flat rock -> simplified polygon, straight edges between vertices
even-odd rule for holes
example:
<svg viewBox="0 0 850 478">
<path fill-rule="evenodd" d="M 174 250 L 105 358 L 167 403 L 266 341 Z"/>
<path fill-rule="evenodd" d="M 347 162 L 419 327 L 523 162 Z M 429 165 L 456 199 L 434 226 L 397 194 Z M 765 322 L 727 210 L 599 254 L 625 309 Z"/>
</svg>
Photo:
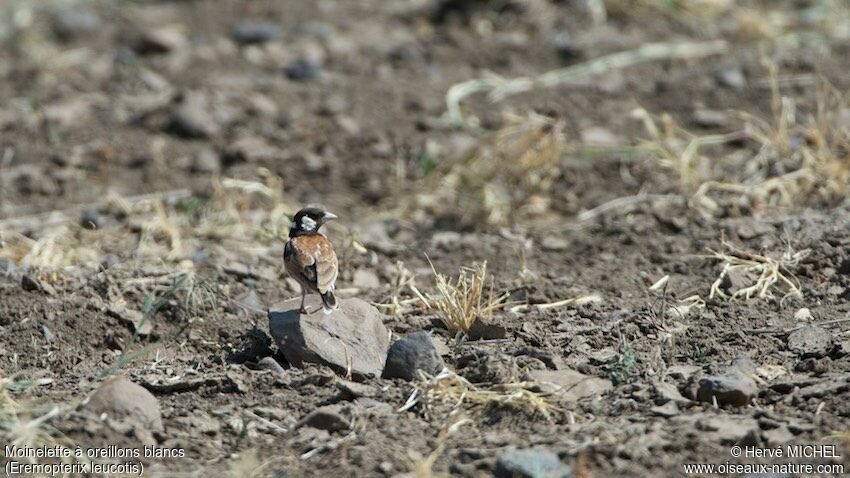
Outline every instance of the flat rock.
<svg viewBox="0 0 850 478">
<path fill-rule="evenodd" d="M 163 426 L 160 408 L 157 398 L 143 387 L 132 382 L 123 376 L 117 376 L 103 383 L 84 405 L 84 409 L 96 414 L 106 414 L 120 420 L 127 419 L 136 420 L 151 431 L 163 431 Z"/>
<path fill-rule="evenodd" d="M 321 303 L 317 294 L 312 294 L 307 297 L 306 308 L 313 313 L 303 315 L 299 314 L 300 298 L 294 298 L 273 306 L 268 313 L 270 331 L 287 361 L 296 367 L 303 367 L 304 362 L 328 365 L 336 370 L 345 372 L 349 367 L 353 374 L 364 376 L 380 376 L 385 365 L 389 346 L 389 332 L 383 324 L 383 316 L 375 307 L 360 299 L 338 299 L 341 308 L 326 315 L 321 309 Z"/>
<path fill-rule="evenodd" d="M 543 447 L 537 447 L 526 449 L 510 449 L 499 456 L 496 465 L 495 476 L 499 478 L 567 478 L 573 475 L 571 467 L 561 462 L 557 454 Z"/>
<path fill-rule="evenodd" d="M 613 383 L 609 380 L 585 375 L 574 370 L 568 369 L 560 370 L 533 370 L 528 372 L 526 378 L 536 383 L 536 388 L 543 392 L 561 395 L 565 400 L 575 401 L 585 397 L 603 394 L 613 388 Z"/>
<path fill-rule="evenodd" d="M 424 331 L 419 331 L 402 338 L 393 343 L 389 350 L 386 363 L 383 372 L 383 378 L 401 378 L 407 380 L 412 380 L 420 378 L 420 371 L 427 375 L 433 376 L 441 371 L 444 366 L 443 360 L 438 353 L 429 333 Z"/>
<path fill-rule="evenodd" d="M 820 357 L 828 355 L 833 350 L 833 340 L 832 336 L 826 329 L 811 325 L 807 325 L 793 332 L 788 336 L 787 343 L 789 349 L 796 354 L 802 357 Z"/>
<path fill-rule="evenodd" d="M 732 371 L 723 375 L 711 376 L 706 376 L 699 379 L 696 397 L 697 401 L 712 403 L 716 398 L 718 405 L 730 405 L 739 407 L 747 405 L 753 397 L 757 395 L 758 391 L 758 387 L 754 380 L 745 374 L 739 371 Z"/>
</svg>

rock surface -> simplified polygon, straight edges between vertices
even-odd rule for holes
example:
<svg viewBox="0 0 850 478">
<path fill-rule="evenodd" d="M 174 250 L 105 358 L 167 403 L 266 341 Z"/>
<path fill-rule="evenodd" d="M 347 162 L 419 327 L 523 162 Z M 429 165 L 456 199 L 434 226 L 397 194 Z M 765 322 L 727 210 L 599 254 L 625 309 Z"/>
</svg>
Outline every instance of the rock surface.
<svg viewBox="0 0 850 478">
<path fill-rule="evenodd" d="M 385 364 L 389 345 L 389 332 L 383 324 L 383 316 L 375 307 L 360 299 L 338 299 L 341 308 L 326 315 L 322 310 L 318 295 L 312 294 L 307 298 L 306 309 L 312 313 L 304 315 L 299 314 L 300 298 L 294 298 L 271 307 L 268 315 L 270 332 L 287 360 L 294 366 L 302 367 L 305 362 L 328 365 L 338 371 L 344 372 L 350 367 L 352 374 L 364 376 L 380 376 Z"/>
<path fill-rule="evenodd" d="M 393 343 L 389 350 L 383 374 L 384 378 L 401 378 L 407 380 L 412 380 L 420 378 L 420 371 L 428 375 L 436 375 L 444 366 L 443 360 L 439 355 L 429 333 L 424 331 L 419 331 L 402 338 Z"/>
<path fill-rule="evenodd" d="M 162 431 L 163 427 L 160 408 L 157 398 L 143 387 L 132 382 L 123 376 L 117 376 L 103 383 L 97 391 L 93 394 L 83 408 L 95 414 L 106 414 L 113 418 L 121 420 L 126 419 L 136 420 L 151 431 Z"/>
</svg>

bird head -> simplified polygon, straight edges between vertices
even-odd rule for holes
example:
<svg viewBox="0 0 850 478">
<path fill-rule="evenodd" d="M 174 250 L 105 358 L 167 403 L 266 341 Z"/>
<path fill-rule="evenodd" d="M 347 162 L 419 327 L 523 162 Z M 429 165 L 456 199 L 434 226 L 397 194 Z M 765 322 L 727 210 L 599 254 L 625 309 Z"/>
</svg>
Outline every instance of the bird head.
<svg viewBox="0 0 850 478">
<path fill-rule="evenodd" d="M 306 207 L 297 212 L 293 219 L 290 231 L 290 237 L 300 234 L 311 233 L 315 233 L 326 223 L 337 218 L 335 214 L 323 210 L 318 208 L 310 207 Z"/>
</svg>

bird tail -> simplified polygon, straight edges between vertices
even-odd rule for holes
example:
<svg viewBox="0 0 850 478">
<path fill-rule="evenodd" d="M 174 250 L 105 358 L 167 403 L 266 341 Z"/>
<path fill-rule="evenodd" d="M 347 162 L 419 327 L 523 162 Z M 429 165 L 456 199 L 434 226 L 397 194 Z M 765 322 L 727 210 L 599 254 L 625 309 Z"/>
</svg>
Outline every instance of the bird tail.
<svg viewBox="0 0 850 478">
<path fill-rule="evenodd" d="M 327 290 L 329 291 L 320 294 L 323 305 L 324 312 L 328 313 L 339 308 L 339 305 L 333 292 L 333 290 Z"/>
</svg>

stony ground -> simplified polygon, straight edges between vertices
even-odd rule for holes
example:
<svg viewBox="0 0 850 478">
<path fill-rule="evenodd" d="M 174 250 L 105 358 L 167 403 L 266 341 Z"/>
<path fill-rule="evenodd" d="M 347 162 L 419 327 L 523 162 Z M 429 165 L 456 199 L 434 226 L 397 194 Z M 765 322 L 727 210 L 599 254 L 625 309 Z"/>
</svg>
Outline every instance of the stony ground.
<svg viewBox="0 0 850 478">
<path fill-rule="evenodd" d="M 830 2 L 426 1 L 309 2 L 285 1 L 31 2 L 0 2 L 0 327 L 2 443 L 184 450 L 183 456 L 142 458 L 146 472 L 222 476 L 441 476 L 676 476 L 686 463 L 764 463 L 850 464 L 845 448 L 850 428 L 850 224 L 847 89 L 847 12 Z M 336 336 L 304 345 L 278 337 L 266 312 L 299 292 L 280 267 L 289 216 L 305 203 L 321 204 L 341 217 L 327 229 L 340 255 L 342 312 L 301 324 L 308 334 Z M 453 85 L 491 73 L 507 78 L 535 75 L 654 43 L 711 45 L 709 53 L 684 52 L 491 99 L 476 93 L 461 101 L 463 125 L 447 114 L 446 94 Z M 432 306 L 440 299 L 434 272 L 450 277 L 484 262 L 494 296 L 507 299 L 469 333 L 456 333 Z M 837 458 L 733 458 L 732 445 L 767 448 L 788 445 L 837 444 Z M 394 372 L 381 370 L 389 341 Z M 695 153 L 686 151 L 693 138 L 709 138 Z M 293 350 L 326 358 L 301 361 Z M 344 315 L 359 318 L 341 333 Z"/>
</svg>

